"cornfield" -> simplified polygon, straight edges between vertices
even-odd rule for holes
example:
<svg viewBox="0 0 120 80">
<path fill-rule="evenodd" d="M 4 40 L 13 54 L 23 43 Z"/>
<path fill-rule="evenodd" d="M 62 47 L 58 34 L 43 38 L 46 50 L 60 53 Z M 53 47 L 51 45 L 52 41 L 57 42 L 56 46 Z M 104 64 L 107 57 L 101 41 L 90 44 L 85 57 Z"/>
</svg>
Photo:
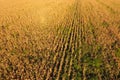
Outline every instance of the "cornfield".
<svg viewBox="0 0 120 80">
<path fill-rule="evenodd" d="M 19 0 L 0 0 L 0 80 L 120 80 L 120 0 Z"/>
</svg>

